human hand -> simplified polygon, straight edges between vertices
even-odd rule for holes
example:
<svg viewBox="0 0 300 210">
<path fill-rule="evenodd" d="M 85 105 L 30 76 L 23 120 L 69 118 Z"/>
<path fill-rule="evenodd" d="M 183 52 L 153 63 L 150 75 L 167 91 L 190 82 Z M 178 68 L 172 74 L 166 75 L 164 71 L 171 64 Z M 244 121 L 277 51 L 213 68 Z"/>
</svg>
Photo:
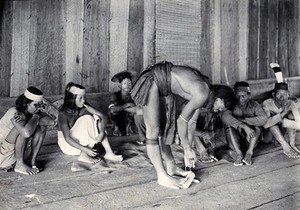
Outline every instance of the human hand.
<svg viewBox="0 0 300 210">
<path fill-rule="evenodd" d="M 133 103 L 125 103 L 127 104 L 127 108 L 130 108 L 135 106 L 135 104 Z"/>
<path fill-rule="evenodd" d="M 252 138 L 256 136 L 255 130 L 254 130 L 245 124 L 242 124 L 242 128 L 245 132 L 247 136 L 247 138 L 251 139 Z"/>
<path fill-rule="evenodd" d="M 188 169 L 195 168 L 196 154 L 194 150 L 190 149 L 186 151 L 185 150 L 184 156 L 185 168 L 190 168 Z"/>
<path fill-rule="evenodd" d="M 282 108 L 282 112 L 280 113 L 281 117 L 282 118 L 284 118 L 291 110 L 292 112 L 293 106 L 292 104 L 295 104 L 290 102 L 292 101 L 287 101 Z"/>
<path fill-rule="evenodd" d="M 85 146 L 85 151 L 84 151 L 87 155 L 91 157 L 95 157 L 97 154 L 98 156 L 98 154 L 97 150 L 86 147 Z"/>
<path fill-rule="evenodd" d="M 39 124 L 43 126 L 55 126 L 57 125 L 57 121 L 54 120 L 48 116 L 43 116 L 45 117 L 41 117 L 39 121 Z"/>
<path fill-rule="evenodd" d="M 24 113 L 20 112 L 16 112 L 14 115 L 14 120 L 17 122 L 19 122 L 26 119 L 26 117 Z"/>
</svg>

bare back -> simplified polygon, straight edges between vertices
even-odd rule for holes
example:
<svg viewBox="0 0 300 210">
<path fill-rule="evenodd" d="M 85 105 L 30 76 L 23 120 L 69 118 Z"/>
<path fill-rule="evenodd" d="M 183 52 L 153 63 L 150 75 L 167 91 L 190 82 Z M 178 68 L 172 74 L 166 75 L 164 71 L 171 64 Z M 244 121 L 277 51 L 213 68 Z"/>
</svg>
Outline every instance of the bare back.
<svg viewBox="0 0 300 210">
<path fill-rule="evenodd" d="M 197 99 L 201 98 L 202 100 L 200 101 L 206 100 L 208 96 L 209 92 L 209 87 L 207 83 L 202 79 L 200 75 L 195 74 L 195 70 L 189 67 L 181 66 L 173 66 L 171 73 L 171 87 L 172 93 L 176 94 L 189 101 L 193 99 Z"/>
</svg>

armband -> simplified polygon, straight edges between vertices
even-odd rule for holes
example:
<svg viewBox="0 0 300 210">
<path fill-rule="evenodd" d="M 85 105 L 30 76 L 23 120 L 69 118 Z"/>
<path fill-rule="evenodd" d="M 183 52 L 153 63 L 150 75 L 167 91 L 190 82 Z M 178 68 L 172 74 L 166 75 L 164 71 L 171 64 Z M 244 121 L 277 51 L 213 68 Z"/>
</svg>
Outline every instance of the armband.
<svg viewBox="0 0 300 210">
<path fill-rule="evenodd" d="M 181 115 L 178 116 L 185 122 L 188 123 L 188 120 L 187 120 Z"/>
<path fill-rule="evenodd" d="M 111 108 L 116 105 L 114 104 L 110 104 L 108 107 L 109 110 Z"/>
</svg>

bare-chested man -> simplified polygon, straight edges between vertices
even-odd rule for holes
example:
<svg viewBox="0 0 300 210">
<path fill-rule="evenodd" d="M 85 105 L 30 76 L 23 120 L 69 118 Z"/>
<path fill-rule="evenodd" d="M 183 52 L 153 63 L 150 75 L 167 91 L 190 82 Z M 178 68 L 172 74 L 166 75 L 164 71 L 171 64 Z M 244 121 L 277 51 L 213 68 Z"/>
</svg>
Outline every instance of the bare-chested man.
<svg viewBox="0 0 300 210">
<path fill-rule="evenodd" d="M 134 86 L 131 93 L 133 99 L 137 105 L 141 105 L 143 108 L 144 119 L 146 126 L 146 146 L 148 155 L 156 170 L 159 184 L 163 186 L 176 189 L 180 189 L 184 187 L 186 179 L 180 179 L 172 177 L 175 175 L 184 177 L 190 174 L 177 166 L 172 155 L 170 146 L 173 142 L 175 133 L 175 126 L 177 121 L 177 129 L 184 151 L 185 166 L 192 168 L 196 159 L 196 155 L 192 148 L 188 139 L 188 125 L 190 121 L 196 121 L 198 116 L 194 113 L 204 104 L 208 97 L 210 89 L 208 79 L 197 70 L 190 67 L 174 65 L 169 62 L 162 62 L 150 67 L 142 72 Z M 162 123 L 160 123 L 161 118 L 164 111 L 160 109 L 160 104 L 164 97 L 166 97 L 166 112 L 167 119 L 164 128 L 163 141 L 160 148 L 158 138 Z M 176 122 L 175 114 L 174 95 L 178 95 L 188 101 L 181 111 L 181 112 Z M 163 157 L 166 164 L 166 170 L 163 164 Z"/>
</svg>

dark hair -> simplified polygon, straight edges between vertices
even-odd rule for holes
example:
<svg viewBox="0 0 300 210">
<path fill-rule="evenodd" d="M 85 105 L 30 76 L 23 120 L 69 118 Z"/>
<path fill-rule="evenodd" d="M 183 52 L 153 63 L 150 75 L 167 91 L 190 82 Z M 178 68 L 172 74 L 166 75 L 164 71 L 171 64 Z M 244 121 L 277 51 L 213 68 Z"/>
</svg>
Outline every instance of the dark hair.
<svg viewBox="0 0 300 210">
<path fill-rule="evenodd" d="M 119 78 L 119 83 L 120 83 L 125 79 L 127 78 L 128 79 L 131 81 L 132 81 L 132 74 L 129 72 L 124 72 L 124 74 L 119 75 L 118 80 Z"/>
<path fill-rule="evenodd" d="M 17 111 L 22 112 L 24 113 L 27 109 L 28 104 L 32 102 L 32 100 L 31 100 L 27 98 L 26 98 L 24 94 L 21 95 L 16 99 L 15 106 L 17 110 Z"/>
<path fill-rule="evenodd" d="M 17 110 L 17 111 L 22 112 L 24 113 L 27 109 L 27 105 L 32 102 L 32 100 L 27 98 L 24 94 L 22 94 L 16 99 L 15 106 Z M 43 92 L 37 88 L 32 86 L 31 86 L 27 88 L 28 91 L 36 95 L 43 95 Z"/>
<path fill-rule="evenodd" d="M 236 82 L 234 86 L 235 90 L 237 87 L 249 87 L 249 83 L 248 83 L 244 81 L 238 81 L 240 82 Z"/>
<path fill-rule="evenodd" d="M 224 101 L 225 108 L 229 110 L 233 110 L 235 103 L 235 95 L 233 89 L 227 86 L 223 85 L 214 85 L 213 88 L 213 102 L 217 98 L 223 99 Z"/>
<path fill-rule="evenodd" d="M 66 87 L 65 91 L 64 102 L 62 106 L 62 108 L 66 108 L 74 111 L 77 109 L 76 102 L 75 103 L 76 97 L 78 95 L 76 95 L 69 91 L 72 86 L 74 86 L 81 89 L 85 89 L 85 87 L 81 85 L 73 83 L 74 82 L 69 82 Z"/>
</svg>

